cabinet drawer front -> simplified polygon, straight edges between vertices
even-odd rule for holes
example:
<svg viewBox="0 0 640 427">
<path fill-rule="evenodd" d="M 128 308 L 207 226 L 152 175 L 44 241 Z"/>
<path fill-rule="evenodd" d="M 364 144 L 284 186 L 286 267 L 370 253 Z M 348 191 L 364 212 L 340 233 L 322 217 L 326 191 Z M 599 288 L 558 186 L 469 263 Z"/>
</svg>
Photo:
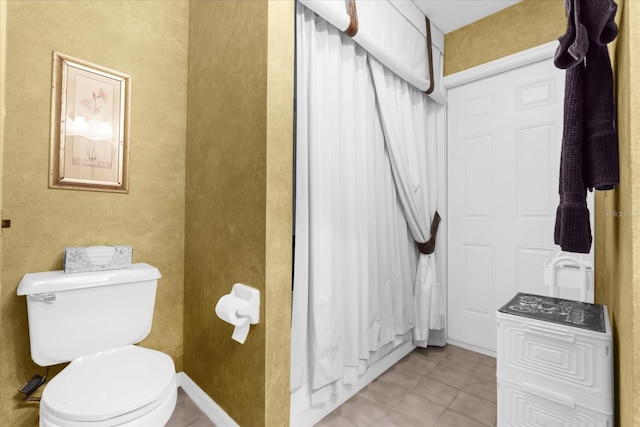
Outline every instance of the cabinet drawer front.
<svg viewBox="0 0 640 427">
<path fill-rule="evenodd" d="M 546 328 L 543 322 L 514 322 L 499 319 L 497 362 L 497 376 L 519 384 L 525 383 L 536 384 L 544 388 L 555 390 L 564 395 L 575 396 L 576 401 L 604 412 L 612 412 L 612 352 L 611 343 L 607 340 L 600 340 L 576 332 L 574 328 Z"/>
<path fill-rule="evenodd" d="M 561 395 L 554 390 L 547 390 L 527 385 L 517 385 L 505 380 L 498 379 L 498 427 L 613 427 L 613 413 L 603 413 L 575 404 L 570 396 Z"/>
</svg>

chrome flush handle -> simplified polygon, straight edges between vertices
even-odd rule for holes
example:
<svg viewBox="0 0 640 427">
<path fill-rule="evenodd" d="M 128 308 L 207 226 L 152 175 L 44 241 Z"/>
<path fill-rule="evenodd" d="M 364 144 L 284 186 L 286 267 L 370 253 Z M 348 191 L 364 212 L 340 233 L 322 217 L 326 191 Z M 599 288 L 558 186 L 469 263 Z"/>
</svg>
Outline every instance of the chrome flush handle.
<svg viewBox="0 0 640 427">
<path fill-rule="evenodd" d="M 33 301 L 42 301 L 48 304 L 53 304 L 56 300 L 56 295 L 51 293 L 52 294 L 42 294 L 28 295 L 28 298 Z"/>
</svg>

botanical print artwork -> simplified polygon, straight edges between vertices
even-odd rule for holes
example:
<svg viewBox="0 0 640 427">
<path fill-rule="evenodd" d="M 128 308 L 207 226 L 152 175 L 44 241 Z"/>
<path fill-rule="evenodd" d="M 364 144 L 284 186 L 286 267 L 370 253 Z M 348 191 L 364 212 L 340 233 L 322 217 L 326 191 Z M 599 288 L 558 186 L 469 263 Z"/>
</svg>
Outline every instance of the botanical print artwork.
<svg viewBox="0 0 640 427">
<path fill-rule="evenodd" d="M 103 88 L 99 88 L 96 95 L 96 91 L 92 92 L 92 99 L 88 98 L 84 98 L 80 100 L 80 105 L 85 108 L 92 114 L 98 114 L 102 108 L 98 101 L 102 101 L 102 104 L 106 104 L 109 102 L 109 98 Z"/>
<path fill-rule="evenodd" d="M 51 130 L 49 168 L 49 187 L 79 190 L 100 191 L 128 193 L 129 128 L 131 79 L 128 75 L 54 51 L 52 69 Z"/>
<path fill-rule="evenodd" d="M 67 118 L 67 137 L 72 136 L 72 164 L 97 168 L 111 169 L 114 148 L 113 122 L 113 87 L 107 83 L 93 79 L 87 76 L 77 75 L 75 82 L 75 87 L 72 105 L 73 118 Z"/>
</svg>

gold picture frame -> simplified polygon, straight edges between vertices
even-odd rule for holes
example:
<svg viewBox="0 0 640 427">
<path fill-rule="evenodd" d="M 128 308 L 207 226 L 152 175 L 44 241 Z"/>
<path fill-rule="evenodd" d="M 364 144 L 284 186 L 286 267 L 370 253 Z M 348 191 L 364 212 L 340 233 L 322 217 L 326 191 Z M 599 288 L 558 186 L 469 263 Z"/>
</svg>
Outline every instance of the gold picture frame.
<svg viewBox="0 0 640 427">
<path fill-rule="evenodd" d="M 128 193 L 129 137 L 131 76 L 57 52 L 53 52 L 49 187 L 56 188 L 116 192 Z"/>
</svg>

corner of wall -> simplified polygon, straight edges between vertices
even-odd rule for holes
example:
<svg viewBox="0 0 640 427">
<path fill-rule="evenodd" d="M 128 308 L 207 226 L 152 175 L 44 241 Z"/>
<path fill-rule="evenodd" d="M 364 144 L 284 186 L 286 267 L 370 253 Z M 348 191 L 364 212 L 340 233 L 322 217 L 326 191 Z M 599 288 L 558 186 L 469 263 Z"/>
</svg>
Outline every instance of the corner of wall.
<svg viewBox="0 0 640 427">
<path fill-rule="evenodd" d="M 266 339 L 265 346 L 265 426 L 280 426 L 289 425 L 290 341 L 291 309 L 293 194 L 293 135 L 294 27 L 295 5 L 293 0 L 269 2 L 268 19 L 267 103 L 267 144 L 266 269 L 265 286 L 268 294 L 265 301 Z"/>
<path fill-rule="evenodd" d="M 637 350 L 640 343 L 640 310 L 637 305 L 640 300 L 640 214 L 640 153 L 635 144 L 640 134 L 640 81 L 637 77 L 639 66 L 640 51 L 637 47 L 640 43 L 640 8 L 635 1 L 617 0 L 618 10 L 616 21 L 619 26 L 618 38 L 609 46 L 613 64 L 616 87 L 617 123 L 620 169 L 620 186 L 614 190 L 596 193 L 596 266 L 596 302 L 607 305 L 610 313 L 614 339 L 615 405 L 616 425 L 625 426 L 635 425 L 640 422 L 640 409 L 637 405 L 640 394 L 640 355 Z"/>
<path fill-rule="evenodd" d="M 4 135 L 6 111 L 5 99 L 6 77 L 6 45 L 7 23 L 7 0 L 0 0 L 0 217 L 2 214 L 2 157 L 4 142 Z M 0 255 L 0 278 L 2 277 L 2 258 Z M 2 253 L 2 239 L 0 239 L 0 254 Z M 0 317 L 1 319 L 2 306 L 0 303 Z M 0 292 L 1 292 L 2 281 L 0 279 Z M 0 228 L 0 234 L 2 231 Z M 0 365 L 2 362 L 0 359 Z"/>
<path fill-rule="evenodd" d="M 5 108 L 6 68 L 6 48 L 7 14 L 7 0 L 0 0 L 0 216 L 2 216 L 2 156 L 4 144 L 4 138 L 5 120 L 6 112 Z M 2 257 L 0 256 L 0 295 L 2 295 Z M 2 366 L 4 362 L 0 354 L 0 372 L 3 372 Z M 0 388 L 0 401 L 4 400 L 3 392 L 3 388 Z M 2 315 L 2 304 L 0 304 L 0 328 L 2 327 L 1 323 Z M 2 252 L 2 240 L 0 237 L 0 255 Z M 0 229 L 0 234 L 2 233 L 2 229 Z"/>
</svg>

